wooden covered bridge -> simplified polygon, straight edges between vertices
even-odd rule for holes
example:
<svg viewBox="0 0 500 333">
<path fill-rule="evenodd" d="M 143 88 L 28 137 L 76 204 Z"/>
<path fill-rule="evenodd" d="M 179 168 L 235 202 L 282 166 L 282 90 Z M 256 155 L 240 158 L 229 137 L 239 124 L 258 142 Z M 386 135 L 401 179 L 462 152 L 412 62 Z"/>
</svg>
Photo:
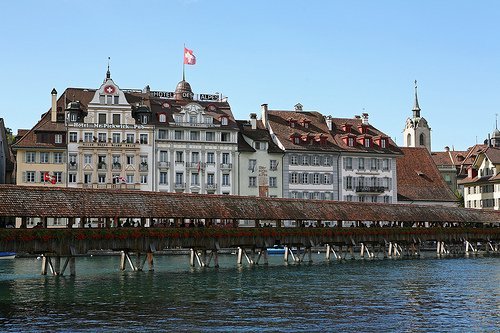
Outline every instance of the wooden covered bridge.
<svg viewBox="0 0 500 333">
<path fill-rule="evenodd" d="M 108 190 L 0 185 L 0 217 L 18 219 L 20 228 L 3 228 L 0 233 L 0 251 L 16 251 L 69 255 L 95 249 L 119 249 L 126 252 L 146 253 L 165 248 L 181 247 L 192 249 L 191 264 L 199 251 L 216 251 L 221 248 L 238 247 L 242 249 L 265 249 L 277 243 L 289 246 L 308 248 L 312 246 L 327 246 L 327 257 L 333 252 L 336 257 L 335 246 L 341 251 L 343 247 L 358 245 L 384 246 L 384 251 L 393 244 L 414 248 L 424 241 L 437 241 L 439 251 L 445 251 L 444 244 L 483 242 L 493 244 L 500 238 L 500 212 L 492 210 L 479 210 L 451 207 L 329 201 L 214 195 L 206 195 L 118 190 Z M 66 229 L 26 228 L 26 220 L 34 217 L 45 221 L 49 218 L 64 218 L 68 221 Z M 92 218 L 103 219 L 105 228 L 85 228 L 85 221 Z M 142 227 L 130 228 L 119 227 L 125 219 L 137 219 Z M 238 228 L 239 221 L 253 221 L 254 226 L 246 228 Z M 186 223 L 195 220 L 200 226 L 191 228 Z M 314 224 L 316 228 L 304 228 L 304 221 Z M 160 221 L 168 221 L 167 226 L 157 227 Z M 291 221 L 294 228 L 282 227 Z M 264 224 L 276 227 L 260 227 Z M 354 227 L 344 227 L 354 223 Z"/>
</svg>

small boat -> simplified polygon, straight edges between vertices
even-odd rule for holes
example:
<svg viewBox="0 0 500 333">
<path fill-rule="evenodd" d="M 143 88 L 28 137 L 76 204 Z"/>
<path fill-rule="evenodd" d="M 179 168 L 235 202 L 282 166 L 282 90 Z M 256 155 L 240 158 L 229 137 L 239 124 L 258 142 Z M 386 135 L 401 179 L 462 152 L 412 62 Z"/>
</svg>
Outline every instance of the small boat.
<svg viewBox="0 0 500 333">
<path fill-rule="evenodd" d="M 275 245 L 272 247 L 267 248 L 267 253 L 270 255 L 280 255 L 285 253 L 285 249 L 284 246 Z"/>
<path fill-rule="evenodd" d="M 0 252 L 0 260 L 3 259 L 14 259 L 16 255 L 16 252 Z"/>
</svg>

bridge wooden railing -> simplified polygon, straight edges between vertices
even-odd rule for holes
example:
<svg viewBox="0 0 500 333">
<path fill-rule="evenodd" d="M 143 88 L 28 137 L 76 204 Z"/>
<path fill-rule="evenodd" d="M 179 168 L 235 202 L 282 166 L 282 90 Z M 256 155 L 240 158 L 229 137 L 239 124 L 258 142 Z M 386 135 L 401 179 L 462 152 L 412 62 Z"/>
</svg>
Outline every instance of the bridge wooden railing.
<svg viewBox="0 0 500 333">
<path fill-rule="evenodd" d="M 119 228 L 97 229 L 84 228 L 62 229 L 0 229 L 0 251 L 8 251 L 32 253 L 54 253 L 60 255 L 68 255 L 72 252 L 82 254 L 86 253 L 90 250 L 106 249 L 111 250 L 121 250 L 126 249 L 130 251 L 147 252 L 153 249 L 160 250 L 170 248 L 187 248 L 212 249 L 238 247 L 251 247 L 260 248 L 271 247 L 275 244 L 297 245 L 302 247 L 319 246 L 326 244 L 349 245 L 354 245 L 362 243 L 381 244 L 388 242 L 394 242 L 412 244 L 428 241 L 443 241 L 447 243 L 457 243 L 467 241 L 499 242 L 500 238 L 500 228 L 487 228 L 458 227 L 444 228 L 440 227 L 426 228 L 379 227 L 371 228 L 266 228 Z"/>
</svg>

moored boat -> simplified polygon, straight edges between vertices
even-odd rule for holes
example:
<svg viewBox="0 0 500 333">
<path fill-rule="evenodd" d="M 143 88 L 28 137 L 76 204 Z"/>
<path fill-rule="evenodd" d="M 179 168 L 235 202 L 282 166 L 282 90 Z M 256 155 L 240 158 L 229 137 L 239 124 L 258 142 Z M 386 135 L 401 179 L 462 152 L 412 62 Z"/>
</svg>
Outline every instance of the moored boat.
<svg viewBox="0 0 500 333">
<path fill-rule="evenodd" d="M 14 259 L 16 255 L 16 253 L 14 252 L 0 252 L 0 259 Z"/>
</svg>

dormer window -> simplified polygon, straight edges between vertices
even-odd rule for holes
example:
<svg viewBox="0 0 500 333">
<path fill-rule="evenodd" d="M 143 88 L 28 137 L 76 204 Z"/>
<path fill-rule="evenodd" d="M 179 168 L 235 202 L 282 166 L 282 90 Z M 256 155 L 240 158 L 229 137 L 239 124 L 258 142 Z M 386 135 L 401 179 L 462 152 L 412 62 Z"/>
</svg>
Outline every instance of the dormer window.
<svg viewBox="0 0 500 333">
<path fill-rule="evenodd" d="M 387 139 L 383 138 L 381 139 L 380 140 L 380 147 L 384 149 L 387 147 Z"/>
<path fill-rule="evenodd" d="M 182 116 L 180 115 L 176 115 L 174 118 L 176 123 L 182 123 Z"/>
<path fill-rule="evenodd" d="M 364 147 L 369 148 L 371 147 L 371 139 L 369 138 L 364 138 Z"/>
<path fill-rule="evenodd" d="M 192 124 L 196 124 L 197 122 L 197 116 L 195 115 L 191 115 L 189 118 L 189 122 Z"/>
<path fill-rule="evenodd" d="M 164 123 L 166 122 L 166 114 L 159 114 L 159 122 Z"/>
<path fill-rule="evenodd" d="M 347 133 L 351 133 L 351 129 L 352 125 L 350 124 L 345 123 L 345 124 L 342 125 L 343 132 L 344 130 Z"/>
<path fill-rule="evenodd" d="M 254 142 L 254 148 L 257 150 L 265 150 L 266 148 L 266 142 L 263 142 L 258 141 Z"/>
<path fill-rule="evenodd" d="M 228 118 L 224 116 L 220 118 L 221 124 L 222 125 L 228 125 Z"/>
<path fill-rule="evenodd" d="M 291 128 L 295 128 L 295 126 L 297 122 L 298 121 L 292 118 L 289 118 L 288 121 L 288 123 Z"/>
<path fill-rule="evenodd" d="M 76 113 L 70 113 L 70 121 L 72 122 L 76 122 L 78 118 Z"/>
<path fill-rule="evenodd" d="M 349 147 L 353 147 L 354 145 L 354 138 L 352 137 L 348 137 L 347 139 L 347 143 Z"/>
<path fill-rule="evenodd" d="M 211 117 L 205 117 L 205 124 L 213 124 L 213 118 Z"/>
<path fill-rule="evenodd" d="M 148 115 L 141 115 L 139 118 L 141 124 L 147 124 L 149 120 L 149 119 Z"/>
<path fill-rule="evenodd" d="M 369 127 L 365 124 L 362 124 L 358 126 L 358 129 L 360 133 L 365 134 L 367 133 L 367 128 Z"/>
<path fill-rule="evenodd" d="M 290 135 L 290 140 L 295 144 L 300 144 L 300 135 L 296 133 L 294 133 Z"/>
<path fill-rule="evenodd" d="M 311 121 L 309 119 L 303 118 L 305 119 L 301 119 L 303 120 L 301 121 L 304 128 L 309 128 L 309 125 Z"/>
</svg>

